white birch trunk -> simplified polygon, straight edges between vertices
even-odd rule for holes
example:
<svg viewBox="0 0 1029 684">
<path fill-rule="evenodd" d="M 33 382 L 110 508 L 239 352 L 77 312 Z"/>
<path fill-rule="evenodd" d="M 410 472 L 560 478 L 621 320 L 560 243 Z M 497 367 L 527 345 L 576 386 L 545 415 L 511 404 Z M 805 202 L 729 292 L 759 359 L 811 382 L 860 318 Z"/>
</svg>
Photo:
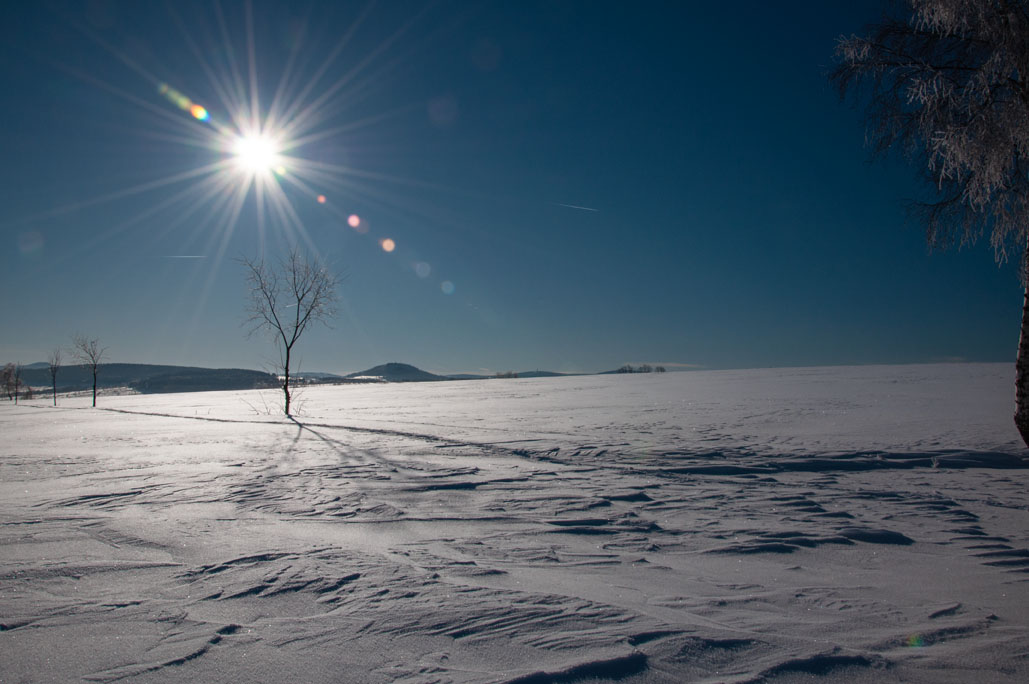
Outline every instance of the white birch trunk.
<svg viewBox="0 0 1029 684">
<path fill-rule="evenodd" d="M 1024 293 L 1020 336 L 1016 361 L 1016 403 L 1014 420 L 1025 444 L 1029 447 L 1029 240 L 1027 240 L 1026 251 L 1023 257 L 1023 267 L 1027 282 Z"/>
</svg>

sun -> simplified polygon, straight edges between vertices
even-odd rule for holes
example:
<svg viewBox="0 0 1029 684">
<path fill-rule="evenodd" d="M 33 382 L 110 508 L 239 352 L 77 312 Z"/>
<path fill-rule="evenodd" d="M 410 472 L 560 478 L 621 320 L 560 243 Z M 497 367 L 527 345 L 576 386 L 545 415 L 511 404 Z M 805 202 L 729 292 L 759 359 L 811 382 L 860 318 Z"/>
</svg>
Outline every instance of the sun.
<svg viewBox="0 0 1029 684">
<path fill-rule="evenodd" d="M 231 150 L 236 164 L 241 170 L 253 174 L 261 174 L 270 172 L 280 164 L 281 146 L 272 138 L 263 134 L 243 135 L 234 140 Z"/>
</svg>

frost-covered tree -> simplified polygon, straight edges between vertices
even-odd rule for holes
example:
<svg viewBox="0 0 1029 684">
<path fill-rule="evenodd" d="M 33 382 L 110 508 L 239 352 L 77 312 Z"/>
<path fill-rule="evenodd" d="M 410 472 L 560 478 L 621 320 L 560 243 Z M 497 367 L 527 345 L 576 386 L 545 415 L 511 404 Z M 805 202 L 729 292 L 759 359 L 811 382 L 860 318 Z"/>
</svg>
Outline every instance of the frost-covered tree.
<svg viewBox="0 0 1029 684">
<path fill-rule="evenodd" d="M 340 279 L 329 270 L 314 263 L 294 247 L 285 258 L 273 265 L 243 257 L 239 260 L 246 268 L 250 296 L 247 310 L 251 333 L 266 329 L 280 344 L 280 368 L 283 373 L 284 413 L 289 416 L 292 396 L 290 370 L 294 347 L 308 326 L 314 322 L 327 323 L 336 313 Z"/>
<path fill-rule="evenodd" d="M 48 370 L 52 380 L 53 398 L 53 405 L 57 406 L 56 395 L 56 378 L 62 363 L 62 350 L 58 347 L 51 352 L 48 358 Z"/>
<path fill-rule="evenodd" d="M 986 232 L 999 262 L 1011 257 L 1020 259 L 1023 285 L 1029 285 L 1029 30 L 1029 0 L 910 0 L 894 5 L 903 8 L 906 16 L 887 18 L 869 28 L 866 35 L 840 39 L 836 52 L 839 62 L 831 77 L 843 95 L 850 93 L 867 100 L 868 140 L 878 154 L 899 146 L 919 167 L 936 192 L 935 201 L 915 205 L 926 225 L 928 243 L 933 247 L 972 243 Z M 1016 425 L 1029 446 L 1029 286 L 1023 300 L 1022 326 L 1016 361 Z"/>
<path fill-rule="evenodd" d="M 91 370 L 93 379 L 92 392 L 92 407 L 96 406 L 98 370 L 104 359 L 107 348 L 99 346 L 99 340 L 95 338 L 88 338 L 81 334 L 76 334 L 72 339 L 73 344 L 72 355 Z"/>
</svg>

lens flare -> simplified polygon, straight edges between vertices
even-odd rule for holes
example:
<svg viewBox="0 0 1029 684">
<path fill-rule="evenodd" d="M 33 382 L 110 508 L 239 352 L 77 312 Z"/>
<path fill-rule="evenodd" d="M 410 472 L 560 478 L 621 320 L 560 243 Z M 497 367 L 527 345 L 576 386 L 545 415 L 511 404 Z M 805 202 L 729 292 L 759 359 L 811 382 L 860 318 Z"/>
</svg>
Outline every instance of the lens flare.
<svg viewBox="0 0 1029 684">
<path fill-rule="evenodd" d="M 356 232 L 363 235 L 368 233 L 368 226 L 366 222 L 356 214 L 351 214 L 347 219 L 347 224 Z"/>
<path fill-rule="evenodd" d="M 161 94 L 180 109 L 188 113 L 199 121 L 210 122 L 210 115 L 206 108 L 193 102 L 190 98 L 177 90 L 163 83 L 159 87 L 159 93 Z"/>
<path fill-rule="evenodd" d="M 453 294 L 455 290 L 454 284 L 450 281 L 443 281 L 441 284 L 441 290 L 444 294 L 449 295 Z"/>
<path fill-rule="evenodd" d="M 247 3 L 240 24 L 247 26 L 240 45 L 217 8 L 215 27 L 222 30 L 211 54 L 207 45 L 188 36 L 185 24 L 180 26 L 194 56 L 208 77 L 207 88 L 186 82 L 174 87 L 136 64 L 132 57 L 102 43 L 112 54 L 144 77 L 152 97 L 171 111 L 163 111 L 143 98 L 109 84 L 99 83 L 114 93 L 158 115 L 159 120 L 173 127 L 167 137 L 210 152 L 213 159 L 208 163 L 87 201 L 86 206 L 182 185 L 172 196 L 118 226 L 118 232 L 159 211 L 186 206 L 170 227 L 186 224 L 194 214 L 205 212 L 204 224 L 217 225 L 219 232 L 197 230 L 195 235 L 209 234 L 220 258 L 228 246 L 236 226 L 252 219 L 245 206 L 252 201 L 254 231 L 263 246 L 270 228 L 281 231 L 289 240 L 315 249 L 315 240 L 305 223 L 312 199 L 333 217 L 335 226 L 345 226 L 389 254 L 397 250 L 396 240 L 371 231 L 376 219 L 340 210 L 350 191 L 364 190 L 366 172 L 334 162 L 335 142 L 345 140 L 340 134 L 375 124 L 381 117 L 335 122 L 350 92 L 348 85 L 362 69 L 371 69 L 380 51 L 374 51 L 352 69 L 343 64 L 339 49 L 331 49 L 315 70 L 313 79 L 305 83 L 291 59 L 280 66 L 278 88 L 271 97 L 258 93 L 258 86 L 268 78 L 259 78 L 257 57 L 260 53 L 251 21 L 253 12 Z M 430 112 L 436 125 L 450 125 L 458 115 L 454 97 L 444 96 L 435 100 Z M 42 239 L 34 234 L 22 237 L 20 247 L 23 254 L 42 250 Z M 405 261 L 420 278 L 427 279 L 433 271 L 426 262 Z M 385 174 L 381 182 L 404 183 L 404 179 Z M 453 283 L 446 282 L 440 287 L 448 294 L 453 293 Z M 207 100 L 202 104 L 190 98 L 193 93 Z M 213 285 L 212 274 L 205 285 L 205 292 Z M 342 73 L 336 80 L 328 74 Z M 335 204 L 327 203 L 331 193 Z"/>
</svg>

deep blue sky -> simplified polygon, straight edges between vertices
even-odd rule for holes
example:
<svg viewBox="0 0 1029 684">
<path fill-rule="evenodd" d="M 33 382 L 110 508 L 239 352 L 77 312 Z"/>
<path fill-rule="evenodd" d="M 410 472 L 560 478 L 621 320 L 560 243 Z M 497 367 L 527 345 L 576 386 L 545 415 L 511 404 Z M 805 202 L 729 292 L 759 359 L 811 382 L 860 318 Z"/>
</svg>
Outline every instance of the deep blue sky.
<svg viewBox="0 0 1029 684">
<path fill-rule="evenodd" d="M 259 231 L 253 190 L 232 226 L 217 209 L 239 184 L 205 197 L 220 182 L 217 174 L 156 183 L 225 158 L 228 153 L 193 143 L 212 139 L 216 129 L 180 110 L 158 89 L 162 81 L 208 109 L 214 121 L 229 122 L 231 113 L 204 69 L 232 81 L 231 53 L 249 92 L 245 4 L 222 3 L 226 42 L 211 2 L 17 3 L 6 9 L 0 49 L 0 153 L 3 322 L 0 328 L 0 360 L 37 361 L 76 331 L 101 338 L 113 361 L 261 368 L 277 354 L 265 337 L 246 338 L 243 273 L 235 257 L 279 254 L 292 242 L 307 244 L 346 275 L 343 312 L 330 329 L 312 329 L 300 345 L 303 370 L 352 371 L 395 359 L 440 372 L 527 370 L 596 371 L 631 363 L 727 367 L 1013 359 L 1022 297 L 1015 266 L 998 267 L 988 245 L 930 254 L 921 227 L 905 218 L 904 202 L 925 194 L 901 159 L 870 162 L 859 111 L 840 102 L 826 79 L 836 38 L 878 18 L 881 3 L 768 2 L 383 2 L 253 3 L 254 66 L 263 116 L 284 79 L 281 107 L 325 103 L 306 131 L 324 136 L 289 153 L 324 170 L 318 177 L 288 168 L 312 193 L 279 179 L 307 237 L 271 217 Z M 350 214 L 360 215 L 365 234 L 346 225 Z"/>
</svg>

